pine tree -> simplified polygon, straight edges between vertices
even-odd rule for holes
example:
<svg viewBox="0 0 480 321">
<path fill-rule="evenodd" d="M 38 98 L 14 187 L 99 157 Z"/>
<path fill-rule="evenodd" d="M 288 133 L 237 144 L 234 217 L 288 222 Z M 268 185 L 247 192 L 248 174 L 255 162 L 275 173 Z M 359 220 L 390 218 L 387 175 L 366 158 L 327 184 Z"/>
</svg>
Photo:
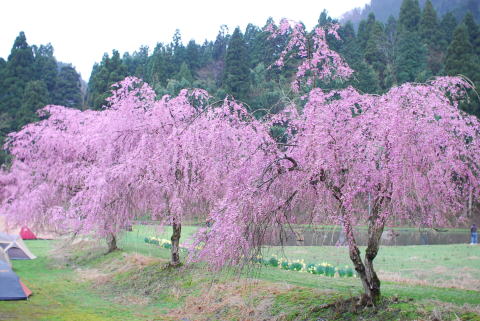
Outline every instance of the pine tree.
<svg viewBox="0 0 480 321">
<path fill-rule="evenodd" d="M 478 56 L 475 55 L 474 49 L 470 42 L 467 27 L 462 23 L 455 29 L 452 41 L 449 47 L 445 61 L 445 70 L 447 74 L 452 76 L 461 75 L 465 76 L 475 83 L 477 87 L 480 85 L 480 62 Z M 468 112 L 468 113 L 476 115 L 480 118 L 480 103 L 477 95 L 471 94 L 472 101 L 461 104 L 461 108 Z"/>
<path fill-rule="evenodd" d="M 57 85 L 59 81 L 58 71 L 63 65 L 55 59 L 53 46 L 50 44 L 37 46 L 28 44 L 24 32 L 20 32 L 16 38 L 7 62 L 0 58 L 0 144 L 3 144 L 5 136 L 10 132 L 19 129 L 27 123 L 38 119 L 36 112 L 38 109 L 55 102 L 54 97 L 57 92 Z M 80 105 L 82 98 L 79 82 L 79 75 L 77 74 L 77 90 L 75 94 L 80 100 Z M 0 151 L 0 164 L 6 160 L 5 154 Z"/>
<path fill-rule="evenodd" d="M 435 75 L 439 74 L 443 67 L 443 55 L 441 45 L 441 33 L 438 24 L 437 15 L 435 10 L 430 0 L 427 0 L 424 7 L 421 18 L 420 23 L 419 29 L 423 44 L 425 44 L 427 49 L 427 66 L 430 74 Z"/>
<path fill-rule="evenodd" d="M 130 76 L 135 76 L 141 79 L 146 80 L 147 76 L 146 73 L 146 69 L 148 60 L 148 56 L 149 46 L 141 46 L 138 51 L 134 51 L 131 55 L 127 52 L 123 54 L 122 60 L 127 70 L 127 74 Z"/>
<path fill-rule="evenodd" d="M 339 31 L 338 31 L 341 38 L 345 44 L 356 40 L 355 30 L 353 25 L 351 21 L 347 21 L 344 25 L 340 27 Z"/>
<path fill-rule="evenodd" d="M 252 44 L 248 44 L 250 49 L 251 66 L 255 66 L 261 63 L 265 66 L 270 66 L 277 59 L 280 52 L 285 46 L 288 40 L 288 36 L 279 36 L 274 39 L 270 39 L 270 33 L 265 31 L 266 27 L 274 23 L 273 19 L 269 18 L 266 22 L 264 26 L 261 30 L 256 36 Z M 270 70 L 267 73 L 267 79 L 271 74 L 277 73 L 278 69 L 274 71 Z"/>
<path fill-rule="evenodd" d="M 213 52 L 213 42 L 211 41 L 205 40 L 201 47 L 199 49 L 200 65 L 201 67 L 205 67 L 205 66 L 213 61 L 213 56 L 212 58 Z"/>
<path fill-rule="evenodd" d="M 401 28 L 401 32 L 405 31 L 410 32 L 418 32 L 418 28 L 420 21 L 421 16 L 421 12 L 418 0 L 403 0 L 400 10 L 399 19 L 399 28 Z"/>
<path fill-rule="evenodd" d="M 32 49 L 28 44 L 24 32 L 20 32 L 19 36 L 16 38 L 10 54 L 8 58 L 7 71 L 9 76 L 13 75 L 20 79 L 20 80 L 28 82 L 29 80 L 34 78 L 34 57 Z"/>
<path fill-rule="evenodd" d="M 188 65 L 188 67 L 190 71 L 194 71 L 198 69 L 201 66 L 199 49 L 199 45 L 196 44 L 194 40 L 190 40 L 188 44 L 187 45 L 185 55 L 185 60 Z"/>
<path fill-rule="evenodd" d="M 7 62 L 2 58 L 0 58 L 0 143 L 3 146 L 4 141 L 3 140 L 4 135 L 8 133 L 11 126 L 12 117 L 10 115 L 7 111 L 3 109 L 3 103 L 6 98 L 7 92 L 5 86 L 4 81 L 6 77 Z M 0 152 L 0 164 L 4 162 L 4 153 Z"/>
<path fill-rule="evenodd" d="M 377 22 L 376 21 L 374 13 L 370 13 L 367 20 L 360 23 L 357 38 L 360 45 L 361 50 L 365 51 L 370 37 L 373 33 L 373 29 L 374 29 Z"/>
<path fill-rule="evenodd" d="M 179 29 L 176 29 L 174 35 L 172 39 L 173 59 L 175 70 L 177 73 L 181 65 L 186 59 L 186 49 L 182 41 L 181 34 Z"/>
<path fill-rule="evenodd" d="M 476 23 L 474 18 L 472 12 L 469 11 L 465 16 L 463 22 L 466 25 L 469 36 L 470 43 L 471 43 L 474 49 L 475 53 L 479 56 L 480 56 L 480 28 Z"/>
<path fill-rule="evenodd" d="M 99 109 L 105 104 L 105 100 L 108 96 L 107 89 L 108 91 L 108 71 L 106 68 L 105 63 L 109 58 L 108 54 L 105 53 L 100 64 L 95 63 L 92 69 L 91 75 L 88 83 L 87 98 L 87 106 L 94 109 Z"/>
<path fill-rule="evenodd" d="M 375 17 L 372 13 L 369 17 L 369 22 L 371 19 L 371 23 L 367 23 L 369 34 L 364 53 L 365 60 L 373 69 L 377 74 L 378 79 L 379 83 L 382 88 L 384 87 L 385 71 L 387 63 L 386 50 L 385 52 L 386 42 L 386 37 L 383 29 L 383 25 L 379 22 L 375 21 Z M 365 72 L 370 73 L 369 68 L 361 67 Z"/>
<path fill-rule="evenodd" d="M 396 78 L 399 84 L 418 80 L 418 77 L 425 68 L 426 62 L 426 52 L 425 48 L 421 43 L 421 39 L 418 32 L 403 31 L 399 36 L 397 49 L 396 72 Z"/>
<path fill-rule="evenodd" d="M 229 33 L 228 28 L 226 25 L 222 25 L 217 35 L 213 48 L 213 59 L 216 60 L 224 60 L 227 48 L 227 45 L 229 41 L 230 37 Z"/>
<path fill-rule="evenodd" d="M 14 127 L 16 129 L 18 129 L 25 125 L 38 119 L 38 115 L 35 113 L 38 109 L 42 108 L 49 103 L 50 100 L 48 90 L 46 84 L 41 80 L 37 80 L 35 81 L 31 81 L 26 84 L 25 90 L 22 99 L 22 103 L 20 108 L 15 118 Z"/>
<path fill-rule="evenodd" d="M 355 72 L 352 79 L 349 84 L 350 84 L 357 89 L 364 93 L 368 93 L 375 94 L 380 92 L 380 83 L 378 73 L 375 72 L 374 68 L 368 64 L 364 61 L 360 61 L 353 65 Z M 385 79 L 382 80 L 385 81 Z"/>
<path fill-rule="evenodd" d="M 0 112 L 6 112 L 14 116 L 22 104 L 22 99 L 26 84 L 30 81 L 34 79 L 34 58 L 32 49 L 28 44 L 24 32 L 20 32 L 19 36 L 15 40 L 5 68 L 3 83 L 3 87 L 5 91 L 1 101 Z"/>
<path fill-rule="evenodd" d="M 431 47 L 437 46 L 440 38 L 437 14 L 430 0 L 427 0 L 424 7 L 420 21 L 419 30 L 420 30 L 420 34 L 424 43 Z"/>
<path fill-rule="evenodd" d="M 2 102 L 4 101 L 6 93 L 6 90 L 4 81 L 6 77 L 7 62 L 2 58 L 0 56 L 0 111 L 2 107 Z M 0 126 L 1 128 L 1 124 Z"/>
<path fill-rule="evenodd" d="M 365 61 L 364 56 L 360 48 L 360 43 L 356 40 L 353 24 L 347 21 L 347 24 L 339 30 L 344 43 L 340 52 L 354 71 L 355 71 L 352 77 L 347 81 L 345 85 L 350 85 L 365 93 L 376 93 L 380 92 L 378 75 L 372 67 Z"/>
<path fill-rule="evenodd" d="M 66 65 L 61 68 L 56 81 L 54 94 L 53 99 L 53 103 L 59 105 L 70 107 L 81 108 L 83 104 L 83 100 L 81 91 L 80 76 L 76 71 L 75 68 L 69 65 Z"/>
<path fill-rule="evenodd" d="M 42 80 L 45 84 L 50 95 L 53 96 L 56 82 L 57 74 L 57 62 L 54 56 L 54 47 L 50 44 L 46 44 L 48 45 L 33 46 L 34 60 L 34 72 L 35 74 L 34 79 L 38 80 Z"/>
<path fill-rule="evenodd" d="M 476 82 L 480 82 L 480 66 L 478 58 L 475 54 L 473 47 L 469 40 L 469 34 L 466 26 L 462 23 L 455 29 L 452 41 L 449 47 L 445 61 L 445 70 L 448 75 L 456 75 L 460 74 L 465 76 Z"/>
<path fill-rule="evenodd" d="M 324 27 L 322 26 L 326 26 L 334 22 L 332 18 L 328 15 L 328 12 L 324 9 L 321 13 L 318 20 L 318 25 Z"/>
<path fill-rule="evenodd" d="M 244 39 L 246 44 L 248 48 L 251 48 L 253 45 L 257 36 L 261 31 L 259 27 L 249 23 L 246 28 L 245 31 Z"/>
<path fill-rule="evenodd" d="M 249 55 L 249 66 L 250 68 L 254 68 L 259 61 L 256 59 L 258 56 L 258 51 L 257 38 L 261 33 L 262 31 L 256 26 L 250 23 L 249 23 L 246 28 L 244 38 L 247 47 L 247 51 Z"/>
<path fill-rule="evenodd" d="M 161 43 L 157 43 L 154 49 L 153 53 L 148 59 L 146 70 L 146 80 L 151 86 L 155 88 L 159 86 L 166 86 L 168 79 L 173 76 L 174 72 L 173 54 L 171 46 L 166 46 Z"/>
<path fill-rule="evenodd" d="M 263 63 L 259 63 L 252 71 L 251 76 L 252 79 L 248 102 L 251 109 L 251 113 L 258 118 L 263 116 L 268 113 L 277 113 L 284 108 L 283 98 L 284 96 L 281 91 L 280 87 L 276 81 L 269 79 L 267 67 Z"/>
<path fill-rule="evenodd" d="M 231 37 L 225 57 L 225 68 L 223 82 L 225 90 L 237 99 L 242 100 L 246 99 L 249 87 L 249 66 L 247 48 L 240 29 L 237 27 Z"/>
<path fill-rule="evenodd" d="M 180 81 L 183 80 L 190 84 L 190 85 L 185 88 L 190 87 L 191 87 L 192 82 L 193 84 L 194 79 L 187 63 L 183 62 L 178 73 L 175 75 L 175 79 Z"/>
<path fill-rule="evenodd" d="M 424 70 L 426 62 L 426 49 L 422 44 L 419 28 L 421 13 L 418 0 L 404 0 L 401 7 L 398 24 L 398 35 L 396 68 L 396 79 L 400 83 L 415 81 L 423 70 Z"/>
<path fill-rule="evenodd" d="M 113 50 L 112 53 L 112 57 L 108 60 L 107 61 L 107 68 L 109 72 L 109 79 L 108 77 L 109 86 L 112 84 L 124 79 L 127 74 L 127 70 L 125 65 L 124 65 L 119 53 L 117 50 Z"/>
<path fill-rule="evenodd" d="M 388 49 L 393 51 L 396 43 L 397 37 L 397 20 L 392 16 L 390 16 L 385 26 L 385 34 L 389 48 L 390 47 L 392 47 Z M 387 54 L 390 55 L 394 55 L 391 53 Z"/>
<path fill-rule="evenodd" d="M 385 74 L 384 85 L 383 83 L 384 88 L 389 88 L 397 84 L 396 76 L 395 71 L 395 64 L 397 53 L 396 51 L 398 38 L 397 27 L 397 20 L 392 16 L 390 16 L 385 27 L 386 46 L 385 48 L 387 63 Z"/>
<path fill-rule="evenodd" d="M 368 42 L 368 37 L 367 24 L 366 20 L 361 20 L 358 27 L 357 38 L 357 40 L 360 46 L 360 48 L 362 51 L 363 52 L 366 46 L 367 40 Z"/>
<path fill-rule="evenodd" d="M 451 42 L 453 37 L 453 32 L 457 26 L 457 21 L 454 15 L 450 12 L 449 12 L 443 16 L 440 26 L 442 32 L 443 38 L 443 44 L 446 49 Z"/>
<path fill-rule="evenodd" d="M 90 79 L 87 94 L 87 105 L 92 108 L 99 109 L 106 104 L 105 99 L 111 95 L 111 85 L 119 81 L 124 79 L 127 74 L 127 68 L 123 63 L 117 50 L 113 50 L 111 59 L 107 53 L 105 53 L 100 64 L 94 65 Z"/>
</svg>

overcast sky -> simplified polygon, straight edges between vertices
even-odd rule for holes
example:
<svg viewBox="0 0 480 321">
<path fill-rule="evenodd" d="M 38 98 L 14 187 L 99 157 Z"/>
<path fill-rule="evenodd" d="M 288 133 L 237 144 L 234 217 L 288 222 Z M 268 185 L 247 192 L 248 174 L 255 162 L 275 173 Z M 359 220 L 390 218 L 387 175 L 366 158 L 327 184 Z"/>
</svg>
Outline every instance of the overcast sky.
<svg viewBox="0 0 480 321">
<path fill-rule="evenodd" d="M 112 49 L 118 49 L 122 55 L 125 51 L 133 52 L 143 45 L 148 45 L 152 50 L 157 42 L 170 42 L 175 29 L 180 29 L 185 45 L 190 39 L 194 39 L 201 44 L 205 39 L 214 40 L 221 24 L 227 24 L 231 33 L 236 26 L 240 26 L 243 32 L 248 22 L 263 27 L 268 17 L 273 17 L 277 21 L 283 17 L 293 20 L 301 20 L 310 28 L 315 24 L 322 10 L 326 9 L 332 17 L 338 17 L 352 8 L 364 6 L 370 0 L 244 0 L 238 1 L 222 0 L 170 0 L 166 1 L 154 0 L 83 0 L 79 1 L 67 0 L 12 0 L 2 2 L 2 16 L 0 20 L 0 57 L 7 59 L 15 38 L 20 31 L 24 31 L 29 44 L 45 44 L 49 42 L 54 46 L 56 59 L 73 64 L 87 82 L 94 62 L 100 61 L 104 52 L 111 53 Z"/>
</svg>

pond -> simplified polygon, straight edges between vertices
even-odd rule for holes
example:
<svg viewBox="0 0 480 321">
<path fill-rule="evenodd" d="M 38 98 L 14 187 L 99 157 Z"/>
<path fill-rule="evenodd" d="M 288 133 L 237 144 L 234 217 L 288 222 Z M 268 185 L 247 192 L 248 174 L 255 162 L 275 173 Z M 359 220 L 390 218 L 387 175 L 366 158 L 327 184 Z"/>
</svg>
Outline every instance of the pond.
<svg viewBox="0 0 480 321">
<path fill-rule="evenodd" d="M 386 246 L 425 245 L 450 244 L 464 244 L 470 241 L 469 231 L 447 230 L 421 229 L 397 229 L 386 229 L 383 234 L 381 240 L 381 245 Z M 292 231 L 287 231 L 281 239 L 278 233 L 272 233 L 267 243 L 274 246 L 282 245 L 289 246 L 339 246 L 346 245 L 345 235 L 340 227 L 331 229 L 323 228 L 311 228 L 296 228 Z M 367 229 L 355 229 L 354 234 L 358 244 L 362 246 L 366 245 L 367 241 Z"/>
</svg>

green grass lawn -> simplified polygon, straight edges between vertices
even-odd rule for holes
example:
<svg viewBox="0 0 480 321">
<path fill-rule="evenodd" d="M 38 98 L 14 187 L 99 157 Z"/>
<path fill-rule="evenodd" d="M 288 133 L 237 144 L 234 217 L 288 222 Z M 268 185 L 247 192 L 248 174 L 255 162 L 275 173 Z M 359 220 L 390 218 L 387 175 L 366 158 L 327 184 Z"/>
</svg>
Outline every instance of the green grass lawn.
<svg viewBox="0 0 480 321">
<path fill-rule="evenodd" d="M 307 320 L 320 318 L 344 320 L 361 318 L 369 320 L 404 320 L 427 319 L 433 314 L 440 314 L 444 320 L 480 320 L 480 292 L 467 289 L 475 288 L 480 278 L 480 246 L 453 245 L 382 247 L 375 262 L 382 279 L 382 292 L 386 298 L 384 306 L 375 312 L 369 309 L 359 312 L 338 311 L 337 307 L 312 313 L 311 308 L 323 303 L 331 303 L 338 299 L 358 295 L 361 291 L 360 281 L 356 278 L 335 278 L 258 266 L 243 270 L 239 275 L 237 270 L 230 269 L 220 273 L 209 271 L 203 263 L 176 270 L 164 268 L 169 256 L 169 251 L 143 242 L 146 236 L 169 238 L 169 229 L 160 232 L 153 226 L 135 226 L 132 232 L 125 233 L 118 244 L 123 250 L 104 256 L 100 247 L 84 249 L 78 247 L 71 251 L 51 253 L 50 249 L 59 244 L 55 241 L 26 241 L 28 246 L 39 259 L 27 261 L 14 261 L 14 269 L 34 294 L 28 301 L 0 302 L 0 320 L 182 320 L 239 320 L 250 319 Z M 347 248 L 338 247 L 272 247 L 264 250 L 265 255 L 283 254 L 290 259 L 303 259 L 307 262 L 320 263 L 325 261 L 335 265 L 350 265 Z M 197 228 L 185 225 L 181 242 L 187 242 Z"/>
<path fill-rule="evenodd" d="M 433 285 L 471 289 L 480 289 L 480 246 L 472 246 L 464 244 L 451 245 L 409 246 L 382 246 L 374 263 L 377 270 L 386 280 L 402 280 L 406 282 L 426 282 Z M 329 246 L 319 247 L 315 246 L 307 247 L 300 247 L 291 246 L 287 247 L 272 247 L 265 250 L 263 254 L 267 257 L 274 254 L 291 259 L 304 259 L 306 263 L 316 263 L 327 262 L 336 266 L 351 265 L 348 253 L 348 248 Z M 362 252 L 365 247 L 361 247 Z"/>
<path fill-rule="evenodd" d="M 53 241 L 26 241 L 29 249 L 39 257 L 35 260 L 23 261 L 13 261 L 14 269 L 21 279 L 35 294 L 27 301 L 0 302 L 0 320 L 93 320 L 121 320 L 131 316 L 132 312 L 122 306 L 92 294 L 89 284 L 78 280 L 73 269 L 69 268 L 61 269 L 53 268 L 49 263 L 48 252 L 52 245 Z"/>
<path fill-rule="evenodd" d="M 421 284 L 444 287 L 454 287 L 463 289 L 480 290 L 480 246 L 471 246 L 467 244 L 454 244 L 456 245 L 382 246 L 375 261 L 375 267 L 383 280 L 392 281 L 400 281 L 411 284 Z M 302 259 L 307 263 L 318 263 L 326 262 L 336 266 L 352 266 L 348 253 L 348 247 L 324 246 L 286 246 L 284 247 L 267 247 L 262 252 L 265 258 L 274 255 L 292 260 Z M 144 240 L 145 236 L 152 236 L 169 239 L 171 231 L 170 227 L 160 230 L 154 226 L 135 226 L 133 232 L 127 233 L 120 244 L 125 251 L 135 251 L 145 255 L 154 256 L 169 259 L 169 251 L 157 251 L 154 246 L 145 246 Z M 198 228 L 194 226 L 183 226 L 181 242 L 189 242 Z M 365 247 L 361 247 L 362 252 Z"/>
<path fill-rule="evenodd" d="M 144 241 L 145 237 L 155 237 L 167 239 L 169 240 L 172 232 L 171 227 L 159 228 L 153 225 L 141 225 L 137 226 L 134 226 L 132 232 L 125 233 L 119 242 L 119 247 L 128 252 L 135 252 L 145 255 L 169 259 L 169 251 L 159 251 L 156 247 L 147 245 Z M 182 243 L 187 242 L 191 242 L 191 239 L 198 229 L 196 226 L 182 226 L 182 235 L 180 241 Z"/>
</svg>

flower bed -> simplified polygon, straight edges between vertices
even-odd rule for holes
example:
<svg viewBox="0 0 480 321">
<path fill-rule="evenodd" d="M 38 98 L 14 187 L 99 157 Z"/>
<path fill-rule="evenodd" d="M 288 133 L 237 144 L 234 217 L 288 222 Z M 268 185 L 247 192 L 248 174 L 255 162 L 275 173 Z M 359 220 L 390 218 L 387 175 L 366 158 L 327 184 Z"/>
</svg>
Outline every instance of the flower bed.
<svg viewBox="0 0 480 321">
<path fill-rule="evenodd" d="M 305 272 L 314 274 L 327 276 L 332 277 L 338 276 L 341 277 L 352 277 L 356 276 L 353 269 L 348 266 L 341 267 L 332 265 L 328 263 L 324 262 L 320 264 L 316 264 L 312 263 L 306 264 L 303 259 L 290 261 L 285 258 L 278 258 L 275 255 L 269 258 L 265 258 L 261 256 L 257 256 L 254 262 L 264 265 L 291 271 Z"/>
<path fill-rule="evenodd" d="M 352 268 L 348 266 L 341 267 L 332 265 L 325 262 L 318 264 L 311 263 L 307 264 L 303 260 L 294 260 L 290 261 L 285 258 L 279 258 L 275 255 L 269 258 L 258 256 L 253 262 L 285 270 L 303 272 L 331 277 L 339 276 L 340 277 L 354 277 L 357 275 Z M 159 246 L 168 249 L 172 249 L 171 240 L 153 237 L 145 237 L 144 242 L 150 244 Z M 187 248 L 181 246 L 179 251 L 188 252 Z"/>
<path fill-rule="evenodd" d="M 144 240 L 144 242 L 148 244 L 157 245 L 166 249 L 171 249 L 172 245 L 170 240 L 153 237 L 145 237 Z M 184 247 L 180 246 L 180 251 L 187 252 L 188 252 L 188 249 Z"/>
</svg>

